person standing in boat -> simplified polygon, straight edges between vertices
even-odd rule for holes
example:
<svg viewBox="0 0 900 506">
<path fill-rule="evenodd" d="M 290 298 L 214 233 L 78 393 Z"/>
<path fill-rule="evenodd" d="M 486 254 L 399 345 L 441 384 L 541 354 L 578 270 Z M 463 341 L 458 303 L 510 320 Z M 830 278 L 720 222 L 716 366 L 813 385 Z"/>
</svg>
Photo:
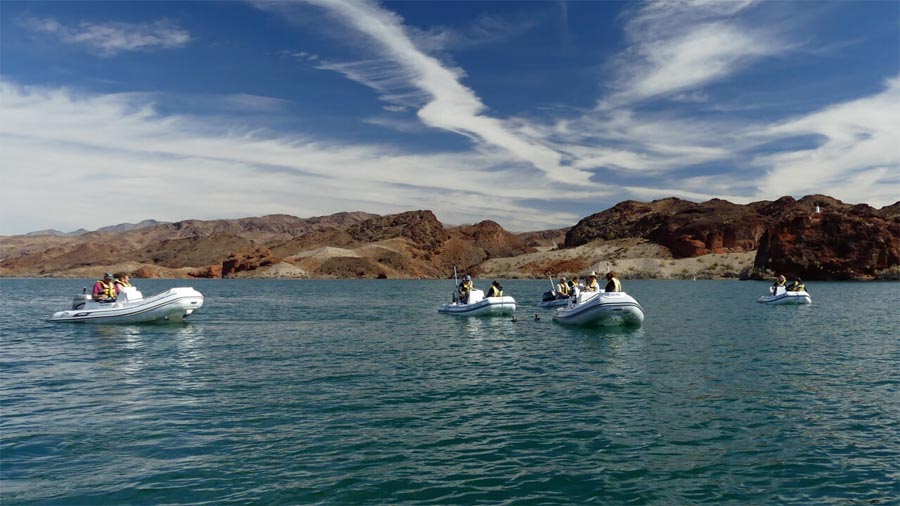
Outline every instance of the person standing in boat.
<svg viewBox="0 0 900 506">
<path fill-rule="evenodd" d="M 113 281 L 113 276 L 109 273 L 105 273 L 103 279 L 95 281 L 92 291 L 92 300 L 100 302 L 114 302 L 118 293 L 117 287 Z"/>
<path fill-rule="evenodd" d="M 585 284 L 584 290 L 587 292 L 599 292 L 600 290 L 599 284 L 597 281 L 597 276 L 596 272 L 592 271 L 587 277 Z"/>
<path fill-rule="evenodd" d="M 611 271 L 606 274 L 606 279 L 608 282 L 603 290 L 606 292 L 622 292 L 622 287 L 621 282 L 617 279 L 617 274 L 615 271 Z"/>
<path fill-rule="evenodd" d="M 465 275 L 462 282 L 460 282 L 458 289 L 459 301 L 462 303 L 467 303 L 469 293 L 474 289 L 474 284 L 472 279 L 470 275 Z"/>
<path fill-rule="evenodd" d="M 503 297 L 503 289 L 499 282 L 495 280 L 492 284 L 489 290 L 487 297 Z"/>
<path fill-rule="evenodd" d="M 786 288 L 786 279 L 784 275 L 779 275 L 776 279 L 772 286 L 771 291 L 773 295 L 778 295 L 778 287 Z"/>
</svg>

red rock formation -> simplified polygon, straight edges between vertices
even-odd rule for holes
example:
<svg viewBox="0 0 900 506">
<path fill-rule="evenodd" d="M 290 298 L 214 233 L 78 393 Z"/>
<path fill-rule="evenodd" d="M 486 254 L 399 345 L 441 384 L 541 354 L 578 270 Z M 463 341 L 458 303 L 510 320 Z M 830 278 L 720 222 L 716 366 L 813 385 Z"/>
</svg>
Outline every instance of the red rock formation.
<svg viewBox="0 0 900 506">
<path fill-rule="evenodd" d="M 371 218 L 348 228 L 347 233 L 354 241 L 365 243 L 405 236 L 422 249 L 433 251 L 438 249 L 449 237 L 443 226 L 431 211 L 421 210 Z"/>
<path fill-rule="evenodd" d="M 824 204 L 819 195 L 814 199 L 802 199 L 792 208 L 786 209 L 780 219 L 771 225 L 761 239 L 755 262 L 755 269 L 791 274 L 810 280 L 839 279 L 872 279 L 880 271 L 900 264 L 900 218 L 886 215 L 864 204 L 852 206 L 837 201 Z M 821 213 L 815 213 L 815 202 L 819 203 Z"/>
<path fill-rule="evenodd" d="M 578 246 L 597 239 L 610 240 L 625 238 L 647 238 L 656 243 L 665 246 L 677 257 L 689 257 L 731 251 L 749 251 L 755 249 L 768 221 L 767 217 L 750 206 L 742 206 L 718 199 L 698 204 L 675 198 L 669 198 L 646 203 L 631 201 L 622 202 L 607 210 L 581 220 L 566 236 L 566 247 Z"/>
<path fill-rule="evenodd" d="M 712 200 L 683 209 L 670 216 L 666 217 L 660 225 L 648 235 L 650 240 L 668 248 L 675 257 L 691 257 L 714 253 L 749 251 L 755 250 L 769 220 L 746 206 L 738 205 L 719 199 Z"/>
<path fill-rule="evenodd" d="M 222 265 L 212 265 L 202 269 L 188 273 L 189 277 L 200 278 L 204 278 L 213 279 L 222 277 Z"/>
<path fill-rule="evenodd" d="M 151 266 L 146 266 L 146 265 L 139 268 L 131 274 L 131 278 L 147 279 L 160 278 L 159 270 Z"/>
<path fill-rule="evenodd" d="M 637 237 L 645 238 L 660 226 L 666 217 L 670 216 L 682 210 L 692 208 L 698 204 L 676 198 L 668 198 L 646 203 L 629 200 L 621 202 L 611 208 L 587 217 L 581 220 L 566 233 L 565 247 L 575 247 L 596 240 L 610 240 Z"/>
<path fill-rule="evenodd" d="M 526 245 L 522 238 L 515 234 L 508 232 L 495 222 L 486 220 L 477 224 L 457 227 L 450 230 L 450 239 L 443 246 L 436 261 L 443 271 L 447 271 L 455 265 L 461 270 L 474 274 L 480 272 L 477 266 L 489 258 L 513 256 L 537 251 Z"/>
<path fill-rule="evenodd" d="M 239 272 L 255 270 L 259 268 L 271 265 L 280 261 L 278 257 L 273 256 L 271 251 L 266 246 L 260 246 L 253 250 L 234 253 L 226 260 L 222 264 L 221 274 L 223 278 L 231 276 Z"/>
</svg>

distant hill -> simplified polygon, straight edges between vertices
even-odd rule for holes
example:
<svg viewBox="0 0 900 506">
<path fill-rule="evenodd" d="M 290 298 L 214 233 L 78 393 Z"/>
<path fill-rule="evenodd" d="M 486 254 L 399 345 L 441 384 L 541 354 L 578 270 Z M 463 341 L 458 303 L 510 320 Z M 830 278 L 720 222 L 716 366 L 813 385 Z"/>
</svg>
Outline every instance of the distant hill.
<svg viewBox="0 0 900 506">
<path fill-rule="evenodd" d="M 96 232 L 107 233 L 119 233 L 163 224 L 166 223 L 151 219 L 147 219 L 136 224 L 126 223 L 110 226 L 103 227 L 96 230 Z M 24 236 L 44 236 L 67 237 L 71 237 L 83 235 L 91 232 L 83 228 L 70 232 L 64 232 L 53 229 L 43 230 L 26 233 Z"/>
<path fill-rule="evenodd" d="M 147 219 L 136 224 L 126 223 L 119 224 L 117 225 L 104 227 L 97 229 L 97 232 L 101 232 L 118 233 L 150 227 L 166 224 L 168 222 L 162 222 L 152 219 Z M 84 229 L 79 229 L 85 233 Z"/>
<path fill-rule="evenodd" d="M 900 202 L 877 210 L 863 204 L 851 205 L 823 195 L 811 195 L 798 200 L 789 197 L 740 205 L 717 199 L 699 203 L 672 198 L 648 202 L 626 201 L 583 219 L 570 228 L 513 234 L 489 219 L 473 225 L 447 227 L 428 209 L 381 216 L 359 211 L 304 218 L 281 214 L 226 220 L 187 220 L 171 223 L 148 220 L 75 233 L 44 231 L 4 238 L 0 245 L 0 276 L 45 277 L 92 277 L 106 271 L 122 271 L 140 277 L 426 278 L 446 278 L 454 267 L 471 274 L 506 277 L 542 277 L 548 274 L 581 273 L 606 266 L 619 269 L 627 277 L 713 277 L 768 276 L 773 272 L 788 273 L 810 279 L 852 279 L 895 278 L 900 272 Z"/>
<path fill-rule="evenodd" d="M 77 236 L 89 232 L 85 229 L 81 228 L 71 232 L 63 232 L 58 230 L 52 229 L 30 232 L 23 235 L 28 236 L 53 236 L 62 237 Z"/>
</svg>

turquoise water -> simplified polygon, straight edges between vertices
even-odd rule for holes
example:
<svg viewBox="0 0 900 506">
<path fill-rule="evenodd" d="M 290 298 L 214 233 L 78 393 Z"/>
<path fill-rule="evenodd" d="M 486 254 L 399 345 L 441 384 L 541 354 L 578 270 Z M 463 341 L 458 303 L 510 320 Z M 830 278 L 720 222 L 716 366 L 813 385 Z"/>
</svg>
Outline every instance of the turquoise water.
<svg viewBox="0 0 900 506">
<path fill-rule="evenodd" d="M 645 307 L 643 328 L 606 330 L 563 327 L 551 321 L 549 311 L 535 307 L 548 281 L 504 281 L 505 292 L 519 301 L 518 318 L 468 318 L 437 314 L 436 307 L 450 298 L 453 281 L 358 281 L 136 280 L 146 295 L 175 286 L 192 285 L 206 295 L 205 308 L 185 324 L 164 326 L 104 326 L 48 323 L 43 319 L 66 306 L 88 280 L 1 280 L 6 307 L 0 321 L 0 504 L 445 504 L 449 503 L 554 504 L 596 503 L 607 504 L 897 504 L 900 490 L 900 283 L 809 283 L 812 306 L 763 306 L 755 302 L 768 283 L 727 281 L 627 281 L 624 288 Z"/>
</svg>

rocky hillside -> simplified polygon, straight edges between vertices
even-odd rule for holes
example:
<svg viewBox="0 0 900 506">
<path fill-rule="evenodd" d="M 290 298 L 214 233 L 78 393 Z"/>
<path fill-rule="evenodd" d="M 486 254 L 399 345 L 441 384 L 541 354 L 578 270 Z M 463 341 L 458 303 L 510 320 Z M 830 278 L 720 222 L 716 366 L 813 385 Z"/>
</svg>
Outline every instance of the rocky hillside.
<svg viewBox="0 0 900 506">
<path fill-rule="evenodd" d="M 900 215 L 896 211 L 900 206 L 896 205 L 877 210 L 865 204 L 851 206 L 832 199 L 828 201 L 807 197 L 795 202 L 789 196 L 778 200 L 785 204 L 785 208 L 769 226 L 761 238 L 755 261 L 756 268 L 799 276 L 805 279 L 869 279 L 880 277 L 892 267 L 900 266 Z M 819 213 L 814 212 L 817 202 L 820 209 Z"/>
<path fill-rule="evenodd" d="M 651 202 L 626 201 L 583 219 L 571 228 L 514 234 L 489 219 L 473 225 L 445 227 L 431 211 L 421 210 L 383 216 L 357 212 L 310 218 L 276 215 L 234 220 L 188 220 L 174 223 L 142 222 L 137 226 L 114 226 L 74 236 L 56 234 L 3 237 L 0 243 L 0 276 L 55 276 L 91 277 L 105 271 L 123 271 L 142 277 L 445 278 L 454 266 L 474 274 L 508 277 L 542 277 L 546 274 L 582 273 L 606 264 L 633 277 L 706 277 L 769 276 L 775 272 L 802 276 L 807 279 L 850 279 L 895 278 L 900 271 L 900 202 L 877 210 L 864 204 L 850 205 L 820 194 L 796 200 L 790 197 L 741 205 L 715 199 L 700 204 L 671 197 Z"/>
<path fill-rule="evenodd" d="M 584 218 L 567 233 L 565 246 L 571 248 L 594 242 L 630 238 L 642 238 L 666 248 L 674 258 L 689 258 L 712 254 L 756 252 L 752 273 L 760 277 L 776 272 L 813 279 L 870 279 L 882 276 L 900 265 L 900 202 L 877 210 L 865 204 L 851 205 L 824 195 L 810 195 L 798 200 L 789 197 L 740 205 L 717 199 L 698 204 L 674 198 L 663 199 L 647 203 L 631 201 L 622 202 L 607 210 Z"/>
<path fill-rule="evenodd" d="M 0 274 L 8 276 L 93 276 L 105 271 L 126 271 L 141 277 L 304 277 L 329 278 L 391 278 L 446 277 L 454 265 L 475 273 L 480 263 L 489 258 L 500 256 L 513 256 L 533 251 L 522 239 L 490 221 L 469 226 L 446 229 L 431 211 L 422 210 L 383 216 L 361 213 L 341 213 L 329 216 L 304 219 L 283 215 L 235 220 L 189 220 L 114 233 L 96 231 L 75 237 L 47 236 L 22 236 L 3 238 Z"/>
</svg>

